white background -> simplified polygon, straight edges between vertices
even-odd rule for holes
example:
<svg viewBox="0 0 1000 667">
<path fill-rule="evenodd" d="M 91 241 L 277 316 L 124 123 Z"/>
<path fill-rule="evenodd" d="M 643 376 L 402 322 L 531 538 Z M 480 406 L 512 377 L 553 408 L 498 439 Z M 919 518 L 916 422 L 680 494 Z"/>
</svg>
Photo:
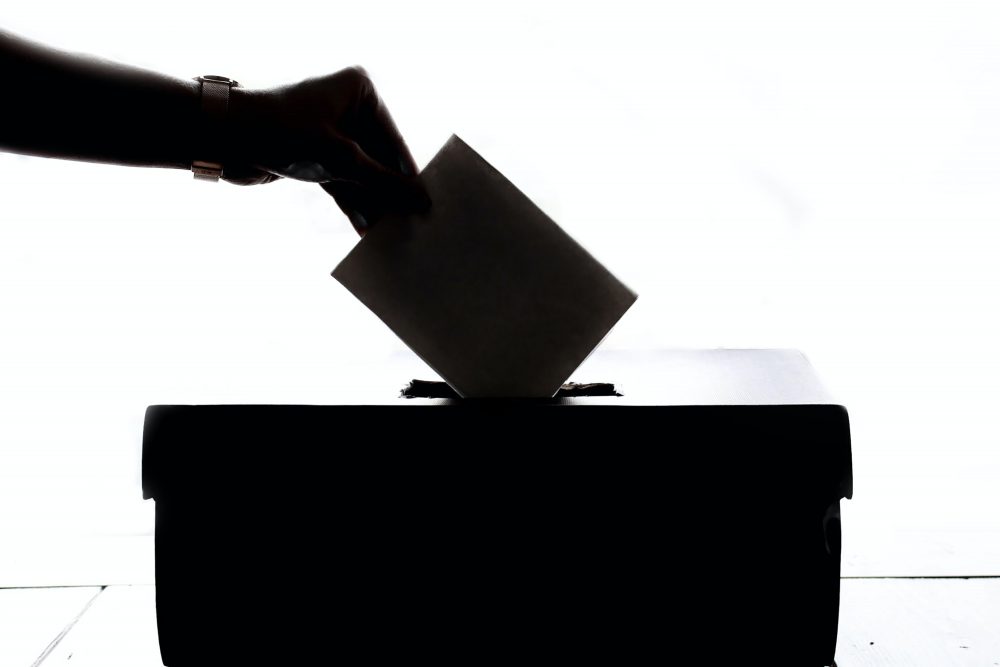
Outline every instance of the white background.
<svg viewBox="0 0 1000 667">
<path fill-rule="evenodd" d="M 642 296 L 604 344 L 609 348 L 702 347 L 794 347 L 804 351 L 852 416 L 856 497 L 845 506 L 845 574 L 1000 574 L 1000 424 L 995 416 L 1000 392 L 997 309 L 1000 304 L 1000 40 L 1000 6 L 995 2 L 844 1 L 538 2 L 80 2 L 38 0 L 3 5 L 0 25 L 37 40 L 182 76 L 221 73 L 252 87 L 283 83 L 361 63 L 369 70 L 422 166 L 453 131 L 462 136 Z M 139 499 L 138 460 L 142 413 L 147 404 L 171 402 L 324 402 L 339 379 L 403 352 L 402 344 L 328 275 L 357 239 L 331 200 L 319 188 L 288 182 L 254 188 L 201 184 L 182 171 L 126 169 L 0 154 L 0 545 L 0 584 L 52 539 L 148 535 L 153 509 Z M 43 561 L 53 572 L 73 561 L 74 553 L 61 553 Z M 25 91 L 4 91 L 4 106 Z"/>
</svg>

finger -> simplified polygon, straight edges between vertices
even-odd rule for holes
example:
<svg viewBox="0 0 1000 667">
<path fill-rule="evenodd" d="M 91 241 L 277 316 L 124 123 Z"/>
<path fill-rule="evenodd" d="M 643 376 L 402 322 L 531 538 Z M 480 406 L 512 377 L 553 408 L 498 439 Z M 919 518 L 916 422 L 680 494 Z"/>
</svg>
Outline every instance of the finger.
<svg viewBox="0 0 1000 667">
<path fill-rule="evenodd" d="M 264 184 L 280 180 L 281 176 L 265 171 L 256 168 L 239 166 L 235 167 L 226 166 L 222 175 L 222 179 L 230 183 L 241 185 L 255 185 Z"/>
<path fill-rule="evenodd" d="M 334 198 L 337 204 L 347 217 L 358 233 L 363 236 L 370 228 L 381 222 L 387 213 L 393 212 L 395 208 L 384 197 L 380 197 L 375 191 L 353 182 L 331 181 L 319 184 L 323 189 Z"/>
<path fill-rule="evenodd" d="M 328 150 L 329 157 L 321 161 L 329 173 L 339 175 L 324 180 L 330 182 L 344 181 L 356 184 L 362 197 L 382 210 L 406 213 L 411 212 L 424 212 L 430 207 L 430 200 L 423 185 L 417 177 L 407 177 L 396 171 L 388 168 L 372 157 L 355 142 L 342 138 L 334 139 Z"/>
<path fill-rule="evenodd" d="M 353 184 L 366 193 L 364 198 L 379 203 L 379 208 L 401 212 L 422 212 L 429 207 L 429 199 L 423 186 L 416 177 L 407 177 L 397 171 L 388 168 L 366 153 L 357 142 L 345 135 L 334 133 L 322 135 L 311 133 L 293 137 L 286 141 L 282 148 L 283 157 L 276 158 L 277 166 L 268 170 L 275 174 L 297 180 L 324 183 L 328 182 Z"/>
<path fill-rule="evenodd" d="M 357 233 L 363 237 L 370 226 L 369 219 L 374 217 L 374 213 L 370 209 L 367 215 L 361 211 L 366 208 L 365 203 L 358 193 L 358 187 L 354 184 L 334 181 L 319 184 L 323 189 L 332 196 L 339 207 L 351 223 Z"/>
<path fill-rule="evenodd" d="M 359 68 L 359 79 L 357 116 L 355 123 L 357 136 L 353 137 L 369 155 L 391 170 L 397 171 L 406 176 L 415 176 L 418 170 L 414 159 L 384 102 L 381 98 L 371 80 L 364 71 Z"/>
</svg>

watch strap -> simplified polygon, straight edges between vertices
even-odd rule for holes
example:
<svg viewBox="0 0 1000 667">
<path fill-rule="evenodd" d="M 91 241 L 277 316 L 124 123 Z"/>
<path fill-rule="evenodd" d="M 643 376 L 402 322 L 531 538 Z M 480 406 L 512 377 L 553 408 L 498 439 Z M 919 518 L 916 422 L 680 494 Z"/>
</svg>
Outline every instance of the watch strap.
<svg viewBox="0 0 1000 667">
<path fill-rule="evenodd" d="M 197 141 L 197 153 L 200 158 L 192 162 L 192 172 L 196 179 L 216 181 L 222 176 L 225 153 L 225 122 L 228 115 L 230 94 L 231 88 L 240 85 L 235 81 L 224 76 L 212 75 L 204 75 L 197 78 L 201 85 L 201 110 Z"/>
</svg>

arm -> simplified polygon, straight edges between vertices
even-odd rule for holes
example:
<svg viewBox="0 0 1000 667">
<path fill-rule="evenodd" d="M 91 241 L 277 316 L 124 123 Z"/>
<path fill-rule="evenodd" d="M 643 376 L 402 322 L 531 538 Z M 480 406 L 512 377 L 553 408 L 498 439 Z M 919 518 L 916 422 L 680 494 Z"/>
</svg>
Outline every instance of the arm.
<svg viewBox="0 0 1000 667">
<path fill-rule="evenodd" d="M 3 119 L 0 125 L 0 149 L 32 155 L 144 166 L 190 168 L 193 150 L 192 141 L 199 111 L 199 84 L 127 66 L 55 50 L 0 30 L 0 83 L 4 91 Z"/>
<path fill-rule="evenodd" d="M 334 74 L 268 90 L 232 89 L 226 131 L 223 178 L 238 184 L 265 183 L 284 177 L 319 183 L 337 202 L 360 231 L 387 210 L 423 210 L 430 204 L 417 178 L 415 162 L 367 74 L 361 68 L 349 68 Z M 0 149 L 31 155 L 130 165 L 189 169 L 198 152 L 197 138 L 201 120 L 200 84 L 100 59 L 58 51 L 0 30 L 0 82 L 5 100 L 0 117 Z"/>
</svg>

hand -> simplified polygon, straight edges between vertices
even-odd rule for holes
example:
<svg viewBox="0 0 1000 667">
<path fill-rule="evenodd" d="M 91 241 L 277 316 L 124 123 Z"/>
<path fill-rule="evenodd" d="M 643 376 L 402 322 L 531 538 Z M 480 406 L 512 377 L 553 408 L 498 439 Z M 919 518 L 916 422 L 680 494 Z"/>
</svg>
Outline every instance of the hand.
<svg viewBox="0 0 1000 667">
<path fill-rule="evenodd" d="M 224 166 L 224 179 L 237 184 L 267 183 L 282 177 L 317 183 L 333 197 L 361 235 L 386 212 L 422 212 L 430 206 L 430 200 L 416 176 L 416 164 L 367 73 L 357 66 L 333 74 L 270 90 L 233 89 L 230 104 L 230 145 L 228 158 Z"/>
</svg>

